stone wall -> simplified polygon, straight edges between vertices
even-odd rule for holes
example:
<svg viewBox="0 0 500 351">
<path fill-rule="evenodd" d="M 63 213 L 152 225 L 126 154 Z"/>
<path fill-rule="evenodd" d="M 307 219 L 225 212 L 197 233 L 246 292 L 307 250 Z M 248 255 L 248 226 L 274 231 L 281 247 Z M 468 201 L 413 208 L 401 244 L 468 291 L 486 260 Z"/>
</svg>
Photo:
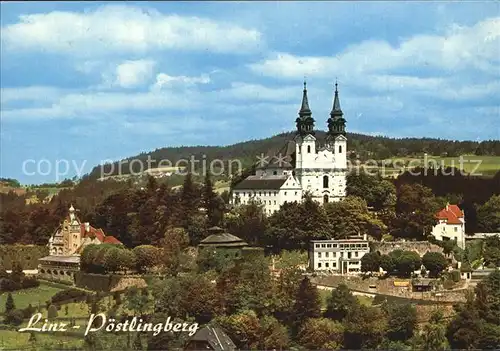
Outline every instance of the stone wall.
<svg viewBox="0 0 500 351">
<path fill-rule="evenodd" d="M 83 288 L 95 291 L 111 292 L 124 290 L 129 287 L 134 286 L 141 288 L 147 287 L 147 283 L 143 277 L 136 275 L 124 275 L 98 274 L 79 272 L 75 275 L 75 281 L 77 287 Z"/>
<path fill-rule="evenodd" d="M 331 276 L 319 276 L 311 279 L 314 284 L 334 287 L 342 283 L 348 286 L 351 290 L 375 294 L 388 295 L 409 299 L 427 300 L 444 303 L 452 303 L 465 301 L 465 288 L 453 290 L 444 290 L 428 292 L 412 292 L 411 279 L 403 279 L 393 278 L 381 279 L 373 277 L 369 278 L 364 278 L 356 276 L 347 276 L 333 275 Z M 394 285 L 395 281 L 408 283 L 407 287 Z"/>
<path fill-rule="evenodd" d="M 443 248 L 439 246 L 426 241 L 396 241 L 394 242 L 373 242 L 371 250 L 375 252 L 377 251 L 381 254 L 387 254 L 392 251 L 396 250 L 415 251 L 422 257 L 426 252 L 438 252 L 443 253 Z"/>
</svg>

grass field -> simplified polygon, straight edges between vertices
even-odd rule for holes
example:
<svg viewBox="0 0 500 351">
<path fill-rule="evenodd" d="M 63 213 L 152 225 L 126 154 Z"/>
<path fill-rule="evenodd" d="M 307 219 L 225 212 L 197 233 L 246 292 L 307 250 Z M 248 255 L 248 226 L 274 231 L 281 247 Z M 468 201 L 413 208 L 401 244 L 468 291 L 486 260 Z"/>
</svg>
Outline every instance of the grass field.
<svg viewBox="0 0 500 351">
<path fill-rule="evenodd" d="M 454 167 L 460 170 L 465 174 L 476 176 L 493 176 L 496 172 L 500 171 L 500 156 L 483 156 L 467 155 L 456 157 L 447 157 L 431 156 L 419 157 L 395 157 L 390 159 L 376 161 L 379 162 L 385 161 L 390 163 L 386 166 L 378 166 L 373 162 L 368 162 L 362 165 L 363 169 L 372 170 L 376 169 L 385 177 L 396 177 L 404 171 L 410 169 L 427 165 L 428 168 L 433 168 Z M 396 167 L 391 163 L 397 163 Z"/>
<path fill-rule="evenodd" d="M 27 307 L 31 303 L 32 307 L 37 307 L 38 305 L 45 306 L 45 302 L 51 299 L 52 296 L 59 291 L 64 289 L 46 285 L 42 282 L 39 287 L 21 290 L 12 292 L 12 294 L 16 308 L 21 309 Z M 7 293 L 2 293 L 0 296 L 0 310 L 2 314 L 5 309 L 5 304 L 7 297 Z"/>
<path fill-rule="evenodd" d="M 8 330 L 0 330 L 0 350 L 24 350 L 28 349 L 37 350 L 55 349 L 53 350 L 64 349 L 72 349 L 81 348 L 84 342 L 83 338 L 77 337 L 59 335 L 56 337 L 53 333 L 47 334 L 39 333 L 35 333 L 36 340 L 31 343 L 29 342 L 30 334 L 26 332 L 20 332 Z"/>
<path fill-rule="evenodd" d="M 500 170 L 500 156 L 486 156 L 464 155 L 457 157 L 449 157 L 427 156 L 420 158 L 413 157 L 405 158 L 393 158 L 392 161 L 400 159 L 411 163 L 411 166 L 417 167 L 418 166 L 423 166 L 426 164 L 434 168 L 439 167 L 455 167 L 462 170 L 467 173 L 471 173 L 478 176 L 485 175 L 492 175 Z"/>
</svg>

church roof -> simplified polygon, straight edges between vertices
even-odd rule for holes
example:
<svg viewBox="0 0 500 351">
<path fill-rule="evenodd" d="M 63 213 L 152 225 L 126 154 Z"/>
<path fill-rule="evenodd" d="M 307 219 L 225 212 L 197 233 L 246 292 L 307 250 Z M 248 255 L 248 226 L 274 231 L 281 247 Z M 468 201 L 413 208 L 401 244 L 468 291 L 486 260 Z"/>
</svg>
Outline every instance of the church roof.
<svg viewBox="0 0 500 351">
<path fill-rule="evenodd" d="M 288 175 L 270 175 L 268 176 L 250 176 L 246 178 L 234 186 L 234 190 L 235 189 L 266 190 L 271 189 L 277 190 L 281 188 L 281 186 L 285 183 L 288 178 Z"/>
</svg>

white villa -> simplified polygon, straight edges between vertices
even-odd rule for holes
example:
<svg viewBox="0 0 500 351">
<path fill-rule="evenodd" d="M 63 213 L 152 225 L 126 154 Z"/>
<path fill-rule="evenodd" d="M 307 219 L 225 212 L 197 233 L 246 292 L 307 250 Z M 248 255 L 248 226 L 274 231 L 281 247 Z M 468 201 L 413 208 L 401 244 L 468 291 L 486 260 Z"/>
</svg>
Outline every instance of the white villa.
<svg viewBox="0 0 500 351">
<path fill-rule="evenodd" d="M 456 240 L 458 246 L 463 249 L 465 248 L 465 219 L 464 212 L 456 205 L 451 205 L 447 205 L 435 215 L 439 222 L 433 228 L 431 234 L 434 238 L 441 241 L 452 240 Z"/>
<path fill-rule="evenodd" d="M 361 273 L 361 258 L 370 251 L 369 243 L 366 235 L 358 237 L 335 240 L 312 240 L 310 245 L 309 254 L 309 265 L 312 270 L 317 271 L 334 272 L 342 274 Z"/>
</svg>

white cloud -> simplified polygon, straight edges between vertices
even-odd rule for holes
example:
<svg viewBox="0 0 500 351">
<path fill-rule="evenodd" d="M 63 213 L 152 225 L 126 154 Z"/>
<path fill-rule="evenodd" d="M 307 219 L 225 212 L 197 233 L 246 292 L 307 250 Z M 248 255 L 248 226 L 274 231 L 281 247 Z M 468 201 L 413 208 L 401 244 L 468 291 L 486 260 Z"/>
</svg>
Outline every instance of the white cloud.
<svg viewBox="0 0 500 351">
<path fill-rule="evenodd" d="M 0 104 L 3 106 L 9 103 L 16 101 L 48 102 L 57 100 L 61 93 L 60 89 L 54 87 L 42 86 L 29 86 L 31 87 L 9 88 L 2 88 L 0 91 Z"/>
<path fill-rule="evenodd" d="M 419 67 L 434 68 L 450 71 L 454 71 L 469 68 L 475 68 L 498 75 L 500 69 L 498 58 L 500 54 L 500 17 L 485 20 L 470 27 L 464 27 L 452 26 L 444 35 L 418 35 L 402 40 L 398 47 L 393 47 L 387 42 L 370 40 L 348 47 L 336 56 L 296 56 L 286 53 L 278 53 L 271 57 L 260 62 L 248 65 L 253 71 L 269 76 L 295 79 L 304 75 L 319 77 L 332 77 L 347 72 L 352 75 L 360 75 L 405 67 L 415 68 Z"/>
<path fill-rule="evenodd" d="M 118 65 L 116 69 L 116 79 L 114 83 L 119 86 L 125 88 L 129 88 L 137 86 L 142 84 L 146 82 L 151 78 L 153 74 L 153 70 L 155 62 L 151 60 L 136 60 L 134 61 L 126 61 Z"/>
<path fill-rule="evenodd" d="M 105 5 L 93 11 L 83 13 L 56 11 L 45 14 L 20 15 L 18 23 L 3 26 L 1 33 L 3 48 L 14 50 L 37 50 L 75 55 L 93 56 L 112 52 L 131 53 L 143 53 L 154 50 L 196 50 L 238 54 L 258 49 L 261 44 L 261 33 L 254 29 L 247 29 L 231 23 L 219 22 L 205 18 L 174 15 L 164 15 L 155 10 L 123 5 Z"/>
<path fill-rule="evenodd" d="M 156 82 L 152 88 L 152 89 L 156 90 L 161 89 L 165 87 L 171 86 L 173 84 L 179 84 L 187 86 L 190 86 L 198 84 L 208 84 L 211 80 L 209 76 L 204 74 L 198 77 L 182 76 L 171 76 L 165 73 L 159 73 L 156 78 Z"/>
</svg>

